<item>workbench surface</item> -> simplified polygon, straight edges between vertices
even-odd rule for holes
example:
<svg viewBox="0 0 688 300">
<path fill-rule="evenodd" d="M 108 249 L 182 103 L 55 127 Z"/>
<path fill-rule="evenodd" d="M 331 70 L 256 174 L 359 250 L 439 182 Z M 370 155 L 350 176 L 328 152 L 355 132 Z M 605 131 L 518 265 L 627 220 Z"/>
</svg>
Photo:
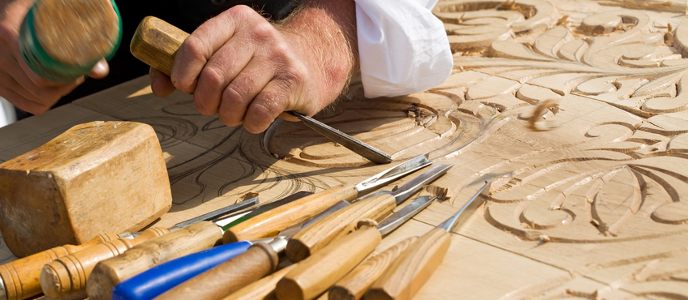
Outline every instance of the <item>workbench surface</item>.
<svg viewBox="0 0 688 300">
<path fill-rule="evenodd" d="M 688 299 L 688 171 L 688 97 L 684 77 L 688 64 L 688 26 L 685 2 L 625 0 L 587 1 L 461 1 L 440 1 L 434 11 L 445 23 L 455 57 L 454 73 L 447 82 L 426 92 L 396 98 L 363 99 L 360 83 L 353 82 L 348 100 L 315 117 L 391 154 L 397 162 L 431 151 L 437 162 L 455 164 L 435 185 L 449 188 L 451 199 L 431 206 L 384 240 L 378 251 L 412 235 L 421 235 L 455 212 L 488 179 L 493 180 L 488 201 L 466 225 L 454 232 L 450 249 L 441 266 L 414 299 Z M 174 206 L 157 224 L 164 227 L 235 202 L 249 192 L 259 193 L 261 202 L 272 201 L 301 190 L 317 191 L 343 183 L 356 183 L 390 166 L 373 165 L 297 123 L 277 122 L 266 134 L 251 135 L 239 127 L 226 127 L 216 118 L 197 114 L 190 96 L 178 92 L 164 99 L 151 95 L 146 76 L 0 129 L 0 163 L 41 145 L 76 124 L 97 120 L 123 120 L 147 123 L 155 128 L 164 151 L 171 181 Z M 3 247 L 0 256 L 3 263 L 15 258 Z"/>
</svg>

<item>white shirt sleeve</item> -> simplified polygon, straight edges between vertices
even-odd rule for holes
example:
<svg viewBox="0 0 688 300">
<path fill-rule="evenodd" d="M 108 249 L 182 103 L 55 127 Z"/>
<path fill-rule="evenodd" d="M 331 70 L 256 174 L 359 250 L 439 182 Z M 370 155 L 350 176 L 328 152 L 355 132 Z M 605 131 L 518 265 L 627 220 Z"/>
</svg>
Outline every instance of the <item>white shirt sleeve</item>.
<svg viewBox="0 0 688 300">
<path fill-rule="evenodd" d="M 355 0 L 356 6 L 357 32 L 362 82 L 366 98 L 385 96 L 390 97 L 423 91 L 442 83 L 449 77 L 453 66 L 453 60 L 447 36 L 442 22 L 433 15 L 431 10 L 438 0 Z"/>
</svg>

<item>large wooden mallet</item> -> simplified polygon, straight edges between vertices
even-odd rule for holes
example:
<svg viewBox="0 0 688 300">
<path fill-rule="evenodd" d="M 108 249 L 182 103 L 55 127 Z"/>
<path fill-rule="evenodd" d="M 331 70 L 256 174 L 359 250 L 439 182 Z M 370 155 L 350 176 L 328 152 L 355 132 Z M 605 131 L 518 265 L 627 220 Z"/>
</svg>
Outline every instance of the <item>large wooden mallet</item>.
<svg viewBox="0 0 688 300">
<path fill-rule="evenodd" d="M 141 123 L 118 121 L 98 122 L 77 125 L 40 147 L 0 164 L 0 230 L 7 246 L 15 255 L 20 257 L 65 244 L 81 244 L 104 232 L 134 232 L 141 229 L 168 211 L 171 206 L 171 190 L 165 163 L 158 139 L 152 127 Z"/>
</svg>

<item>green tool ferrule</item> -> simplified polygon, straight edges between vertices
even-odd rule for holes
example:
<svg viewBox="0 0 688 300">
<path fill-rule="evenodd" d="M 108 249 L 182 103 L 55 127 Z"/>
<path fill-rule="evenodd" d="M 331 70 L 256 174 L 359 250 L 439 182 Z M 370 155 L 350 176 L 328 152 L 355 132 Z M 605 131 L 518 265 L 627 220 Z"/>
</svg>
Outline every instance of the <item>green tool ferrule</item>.
<svg viewBox="0 0 688 300">
<path fill-rule="evenodd" d="M 88 73 L 102 58 L 99 58 L 89 63 L 82 65 L 73 65 L 62 63 L 48 55 L 37 39 L 35 30 L 34 19 L 35 11 L 36 7 L 41 0 L 37 0 L 28 12 L 21 24 L 18 41 L 20 50 L 24 59 L 27 64 L 35 73 L 44 78 L 56 82 L 70 82 Z M 122 40 L 122 21 L 120 13 L 114 1 L 110 0 L 118 19 L 118 30 L 117 39 L 112 50 L 103 57 L 108 61 L 113 57 L 120 45 Z"/>
</svg>

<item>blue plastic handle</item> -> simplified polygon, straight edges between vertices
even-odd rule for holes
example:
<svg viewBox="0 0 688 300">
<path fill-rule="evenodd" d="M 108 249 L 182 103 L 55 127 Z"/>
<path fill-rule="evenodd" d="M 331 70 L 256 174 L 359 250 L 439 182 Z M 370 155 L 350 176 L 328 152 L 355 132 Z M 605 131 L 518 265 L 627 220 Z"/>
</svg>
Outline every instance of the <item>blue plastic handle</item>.
<svg viewBox="0 0 688 300">
<path fill-rule="evenodd" d="M 172 260 L 154 267 L 129 279 L 122 282 L 115 287 L 112 294 L 112 300 L 147 300 L 152 299 L 187 280 L 228 260 L 244 252 L 251 246 L 251 242 L 241 241 L 212 248 Z"/>
</svg>

